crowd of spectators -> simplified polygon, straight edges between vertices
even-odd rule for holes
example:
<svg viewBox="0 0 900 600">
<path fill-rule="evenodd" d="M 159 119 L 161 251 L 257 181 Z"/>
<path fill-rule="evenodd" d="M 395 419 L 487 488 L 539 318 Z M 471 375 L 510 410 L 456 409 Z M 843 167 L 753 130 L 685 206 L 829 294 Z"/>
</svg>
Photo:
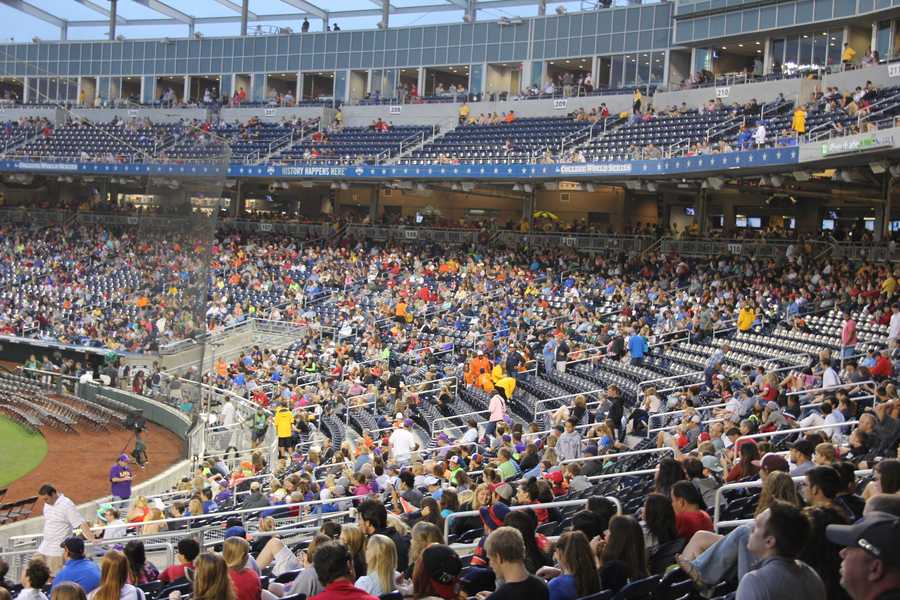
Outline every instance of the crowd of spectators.
<svg viewBox="0 0 900 600">
<path fill-rule="evenodd" d="M 900 309 L 896 279 L 889 266 L 820 260 L 803 244 L 779 260 L 729 256 L 700 261 L 656 254 L 633 258 L 521 249 L 469 253 L 430 246 L 374 246 L 349 240 L 335 246 L 296 247 L 289 240 L 231 234 L 218 237 L 211 253 L 213 284 L 206 320 L 217 327 L 254 313 L 310 325 L 310 333 L 287 351 L 253 348 L 232 360 L 218 359 L 204 381 L 257 407 L 241 416 L 233 396 L 226 393 L 217 409 L 219 423 L 249 429 L 256 451 L 235 463 L 225 455 L 208 458 L 178 486 L 179 496 L 131 498 L 123 508 L 104 507 L 99 523 L 85 524 L 56 490 L 44 489 L 46 519 L 46 543 L 21 582 L 27 598 L 53 575 L 54 595 L 76 583 L 97 598 L 132 593 L 156 580 L 199 598 L 364 597 L 400 590 L 414 598 L 467 596 L 576 599 L 603 589 L 618 590 L 676 566 L 696 587 L 712 591 L 731 581 L 739 599 L 775 597 L 785 589 L 812 598 L 867 598 L 897 587 L 898 520 L 900 406 L 894 376 L 899 365 Z M 683 334 L 690 342 L 716 348 L 705 362 L 702 380 L 669 395 L 644 385 L 639 399 L 612 384 L 603 392 L 574 396 L 548 417 L 549 427 L 516 417 L 517 389 L 538 377 L 550 378 L 578 359 L 629 371 L 667 353 L 661 343 Z M 86 264 L 123 271 L 122 257 L 138 252 L 130 236 L 86 229 L 64 241 L 51 229 L 39 237 L 4 228 L 5 273 L 40 287 L 47 306 L 93 298 L 75 285 L 49 286 L 63 271 L 60 261 L 83 255 Z M 748 365 L 736 372 L 723 366 L 733 340 L 711 342 L 717 329 L 766 335 L 776 323 L 807 333 L 806 313 L 828 303 L 843 311 L 840 353 L 826 350 L 789 372 Z M 259 510 L 259 515 L 222 517 L 226 539 L 221 554 L 205 551 L 187 538 L 178 543 L 178 563 L 149 568 L 136 539 L 115 548 L 120 535 L 177 530 L 196 518 L 211 518 L 233 506 Z M 674 455 L 645 463 L 655 471 L 647 493 L 608 487 L 592 477 L 615 469 L 618 453 L 646 446 L 651 415 L 682 410 L 675 424 L 648 441 Z M 763 492 L 751 501 L 756 521 L 715 535 L 713 520 L 722 484 L 759 480 Z M 489 397 L 488 414 L 458 430 L 435 427 L 434 446 L 421 426 L 432 409 L 451 417 L 456 409 L 448 378 L 464 389 Z M 330 426 L 348 411 L 368 411 L 378 426 L 333 443 Z M 329 520 L 311 540 L 279 534 L 274 520 L 314 516 Z M 884 328 L 879 351 L 858 356 L 857 326 Z M 233 301 L 247 289 L 271 291 L 286 307 Z M 91 542 L 91 524 L 107 552 L 99 562 L 70 531 L 78 527 Z M 338 319 L 295 300 L 328 291 Z M 776 430 L 793 439 L 786 453 L 775 440 L 745 437 Z M 465 538 L 477 546 L 464 562 L 447 543 Z M 262 443 L 271 427 L 281 452 L 270 461 Z M 585 503 L 576 513 L 545 503 L 577 497 Z M 128 304 L 118 290 L 104 290 L 109 300 Z M 821 424 L 829 429 L 793 433 L 791 429 Z M 331 323 L 337 330 L 328 337 L 314 331 Z M 623 515 L 608 498 L 613 489 L 623 506 Z M 162 373 L 137 390 L 161 386 Z M 724 404 L 712 414 L 702 412 L 707 404 Z M 476 517 L 452 515 L 476 509 Z M 153 249 L 139 249 L 145 262 Z"/>
</svg>

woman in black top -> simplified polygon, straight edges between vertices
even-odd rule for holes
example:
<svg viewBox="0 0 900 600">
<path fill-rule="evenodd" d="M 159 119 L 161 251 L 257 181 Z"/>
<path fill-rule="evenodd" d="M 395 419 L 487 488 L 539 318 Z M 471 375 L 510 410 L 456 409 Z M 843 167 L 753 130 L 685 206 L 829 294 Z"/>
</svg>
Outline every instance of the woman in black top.
<svg viewBox="0 0 900 600">
<path fill-rule="evenodd" d="M 521 533 L 525 544 L 525 565 L 528 572 L 533 574 L 539 569 L 544 566 L 549 566 L 553 564 L 552 560 L 545 552 L 541 550 L 537 543 L 536 531 L 537 525 L 537 518 L 532 509 L 524 509 L 522 510 L 512 511 L 504 518 L 504 524 L 515 528 Z"/>
</svg>

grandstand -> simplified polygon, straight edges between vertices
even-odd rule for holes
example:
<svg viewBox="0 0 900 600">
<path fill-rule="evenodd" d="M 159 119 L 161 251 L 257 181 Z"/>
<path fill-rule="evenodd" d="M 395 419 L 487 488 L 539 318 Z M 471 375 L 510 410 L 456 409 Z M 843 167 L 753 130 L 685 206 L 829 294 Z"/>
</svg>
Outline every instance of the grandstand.
<svg viewBox="0 0 900 600">
<path fill-rule="evenodd" d="M 132 567 L 106 598 L 140 587 L 146 599 L 219 597 L 204 585 L 230 577 L 241 599 L 334 597 L 349 584 L 323 580 L 331 539 L 345 542 L 354 565 L 348 582 L 384 600 L 412 597 L 481 598 L 493 591 L 560 600 L 688 600 L 778 596 L 867 599 L 900 588 L 900 573 L 886 555 L 900 528 L 900 396 L 900 253 L 897 249 L 900 135 L 894 14 L 886 6 L 825 4 L 585 3 L 505 2 L 501 19 L 493 1 L 327 7 L 313 0 L 282 2 L 294 12 L 265 15 L 249 1 L 219 2 L 223 16 L 173 2 L 81 3 L 72 16 L 55 17 L 44 0 L 5 4 L 61 30 L 63 40 L 0 44 L 0 145 L 0 359 L 16 367 L 0 373 L 0 414 L 29 436 L 117 440 L 70 474 L 42 463 L 56 491 L 12 485 L 0 493 L 1 587 L 29 599 L 23 572 L 40 582 L 40 561 L 56 568 L 60 543 L 72 534 L 86 540 L 86 569 Z M 146 467 L 145 422 L 176 435 L 178 462 L 124 487 L 115 472 Z M 188 38 L 130 39 L 129 27 L 188 27 Z M 78 476 L 100 481 L 110 493 L 70 507 Z M 874 510 L 866 546 L 830 527 L 851 524 Z M 521 572 L 495 551 L 510 536 L 525 543 Z M 102 22 L 109 40 L 66 40 L 67 33 Z M 849 557 L 883 564 L 862 586 Z M 208 38 L 211 25 L 239 24 L 241 36 Z M 772 575 L 776 558 L 808 564 Z M 396 22 L 417 11 L 434 17 L 399 28 Z M 441 573 L 424 552 L 443 553 Z"/>
</svg>

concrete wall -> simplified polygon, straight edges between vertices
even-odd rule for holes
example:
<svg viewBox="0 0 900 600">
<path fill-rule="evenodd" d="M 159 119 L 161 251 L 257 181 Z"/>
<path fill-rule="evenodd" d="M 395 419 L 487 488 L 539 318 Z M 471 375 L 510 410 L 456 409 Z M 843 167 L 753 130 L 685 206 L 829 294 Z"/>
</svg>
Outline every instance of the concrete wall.
<svg viewBox="0 0 900 600">
<path fill-rule="evenodd" d="M 589 111 L 605 102 L 612 113 L 630 110 L 632 98 L 628 95 L 617 95 L 613 96 L 596 96 L 576 98 L 568 98 L 565 107 L 556 109 L 552 100 L 510 100 L 503 102 L 469 102 L 470 114 L 477 115 L 484 113 L 503 113 L 512 110 L 521 117 L 565 116 L 579 108 Z M 395 125 L 416 125 L 436 123 L 443 129 L 455 127 L 458 120 L 458 104 L 442 103 L 440 104 L 409 104 L 400 106 L 400 114 L 388 114 L 387 106 L 347 106 L 343 108 L 344 123 L 348 126 L 366 126 L 379 117 L 387 119 Z"/>
<path fill-rule="evenodd" d="M 56 110 L 54 107 L 42 108 L 10 108 L 4 107 L 0 109 L 0 121 L 12 121 L 17 120 L 22 117 L 33 117 L 38 118 L 43 117 L 54 121 L 56 114 Z"/>
<path fill-rule="evenodd" d="M 877 66 L 859 69 L 837 73 L 823 77 L 822 84 L 823 87 L 837 86 L 841 91 L 852 90 L 859 86 L 863 86 L 867 81 L 871 81 L 876 87 L 884 87 L 900 85 L 900 78 L 894 77 L 890 77 L 888 71 L 888 65 L 882 64 Z"/>
<path fill-rule="evenodd" d="M 109 122 L 116 116 L 125 120 L 133 118 L 149 118 L 155 123 L 175 123 L 182 120 L 189 121 L 194 119 L 201 120 L 206 120 L 206 110 L 198 108 L 162 109 L 141 107 L 132 109 L 124 108 L 110 109 L 102 108 L 75 108 L 70 111 L 74 118 L 86 118 L 92 121 L 102 123 Z"/>
<path fill-rule="evenodd" d="M 810 82 L 800 79 L 783 80 L 749 83 L 729 86 L 729 95 L 722 101 L 728 103 L 745 103 L 755 98 L 760 102 L 772 101 L 781 93 L 788 99 L 807 98 L 809 94 L 807 90 Z M 711 87 L 669 92 L 659 92 L 653 98 L 653 106 L 660 110 L 685 102 L 689 108 L 697 108 L 716 97 L 716 88 Z"/>
<path fill-rule="evenodd" d="M 283 118 L 292 119 L 298 117 L 304 120 L 314 118 L 323 118 L 325 114 L 323 107 L 275 107 L 269 108 L 252 107 L 237 108 L 222 108 L 220 112 L 221 118 L 226 121 L 232 121 L 236 119 L 243 122 L 248 120 L 254 116 L 265 122 L 280 122 Z"/>
</svg>

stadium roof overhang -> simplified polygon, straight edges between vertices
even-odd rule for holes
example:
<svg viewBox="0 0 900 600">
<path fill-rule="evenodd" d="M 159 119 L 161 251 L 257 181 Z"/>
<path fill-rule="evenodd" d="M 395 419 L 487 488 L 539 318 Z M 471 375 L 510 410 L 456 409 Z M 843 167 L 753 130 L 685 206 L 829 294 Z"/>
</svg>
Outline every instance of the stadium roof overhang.
<svg viewBox="0 0 900 600">
<path fill-rule="evenodd" d="M 0 4 L 16 9 L 24 14 L 59 27 L 62 39 L 66 39 L 68 30 L 77 27 L 87 28 L 111 25 L 115 14 L 115 26 L 110 26 L 111 38 L 117 27 L 187 25 L 189 34 L 193 34 L 195 25 L 239 23 L 245 31 L 247 23 L 299 22 L 306 18 L 320 19 L 325 23 L 339 19 L 362 17 L 382 17 L 383 21 L 391 15 L 413 14 L 413 15 L 464 11 L 466 21 L 474 20 L 479 11 L 515 7 L 538 6 L 541 15 L 546 7 L 547 0 L 419 0 L 399 6 L 392 4 L 387 0 L 369 0 L 375 7 L 332 10 L 322 5 L 335 5 L 321 0 L 279 0 L 288 10 L 284 12 L 261 14 L 251 11 L 247 0 L 214 0 L 219 4 L 230 9 L 235 14 L 210 16 L 188 13 L 163 0 L 128 0 L 158 14 L 158 17 L 124 18 L 111 6 L 126 0 L 74 0 L 83 6 L 103 16 L 103 19 L 67 19 L 53 14 L 26 0 L 0 0 Z"/>
</svg>

